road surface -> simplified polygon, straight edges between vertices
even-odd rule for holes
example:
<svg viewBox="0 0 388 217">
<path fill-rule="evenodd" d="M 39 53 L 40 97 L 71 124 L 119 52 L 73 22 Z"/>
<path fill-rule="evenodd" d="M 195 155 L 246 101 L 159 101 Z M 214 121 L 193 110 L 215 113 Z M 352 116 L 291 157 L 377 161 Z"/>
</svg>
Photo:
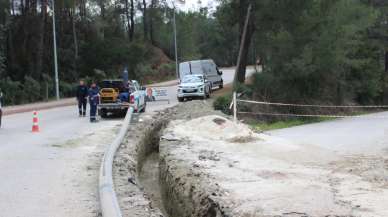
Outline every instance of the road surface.
<svg viewBox="0 0 388 217">
<path fill-rule="evenodd" d="M 352 154 L 380 154 L 388 151 L 388 111 L 376 114 L 366 115 L 362 118 L 347 118 L 300 126 L 284 129 L 271 131 L 270 134 L 281 137 L 299 144 L 312 145 L 332 151 L 341 155 Z"/>
<path fill-rule="evenodd" d="M 289 162 L 294 162 L 293 166 L 302 164 L 305 168 L 320 171 L 319 176 L 319 183 L 327 187 L 329 198 L 325 198 L 318 192 L 324 188 L 315 188 L 315 200 L 320 202 L 321 206 L 327 202 L 333 200 L 343 208 L 347 209 L 351 216 L 358 216 L 383 217 L 388 216 L 388 212 L 386 205 L 388 202 L 388 112 L 366 115 L 361 118 L 348 118 L 312 124 L 279 130 L 271 131 L 270 134 L 274 136 L 279 137 L 300 147 L 296 152 L 289 152 L 284 159 L 290 158 Z M 314 179 L 311 175 L 308 180 L 312 183 Z M 294 160 L 290 156 L 298 156 Z M 338 209 L 334 213 L 339 214 Z"/>
<path fill-rule="evenodd" d="M 81 217 L 98 216 L 97 186 L 99 166 L 103 152 L 112 140 L 121 123 L 120 119 L 105 120 L 91 125 L 86 118 L 79 118 L 75 106 L 52 109 L 39 111 L 38 115 L 41 132 L 35 134 L 31 133 L 32 117 L 32 112 L 14 114 L 3 117 L 3 127 L 0 131 L 0 216 L 9 217 L 68 217 L 72 216 Z M 178 104 L 176 96 L 177 85 L 166 87 L 170 104 L 163 102 L 148 103 L 147 113 Z M 233 80 L 233 68 L 223 69 L 225 85 Z"/>
</svg>

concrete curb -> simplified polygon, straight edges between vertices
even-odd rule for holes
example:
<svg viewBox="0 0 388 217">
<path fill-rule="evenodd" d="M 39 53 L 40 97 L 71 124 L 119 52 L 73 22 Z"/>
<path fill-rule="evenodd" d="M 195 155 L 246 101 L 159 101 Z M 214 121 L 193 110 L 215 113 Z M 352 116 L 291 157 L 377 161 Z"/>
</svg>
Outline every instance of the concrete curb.
<svg viewBox="0 0 388 217">
<path fill-rule="evenodd" d="M 111 144 L 107 149 L 104 154 L 100 170 L 99 179 L 99 187 L 100 205 L 101 209 L 102 217 L 122 217 L 122 215 L 114 188 L 113 180 L 112 176 L 113 162 L 116 152 L 120 146 L 128 130 L 130 123 L 132 115 L 134 111 L 133 107 L 130 107 L 126 115 L 122 125 L 119 133 Z"/>
</svg>

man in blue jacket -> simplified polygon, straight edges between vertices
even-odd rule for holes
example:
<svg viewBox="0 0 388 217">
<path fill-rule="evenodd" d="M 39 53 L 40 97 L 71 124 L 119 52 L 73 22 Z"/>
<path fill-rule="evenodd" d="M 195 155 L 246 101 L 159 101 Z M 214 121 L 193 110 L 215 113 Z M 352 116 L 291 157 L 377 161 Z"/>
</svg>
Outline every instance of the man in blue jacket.
<svg viewBox="0 0 388 217">
<path fill-rule="evenodd" d="M 99 103 L 99 87 L 95 84 L 97 83 L 93 82 L 90 87 L 88 93 L 89 97 L 90 109 L 90 122 L 96 122 L 97 118 L 96 120 L 97 107 Z"/>
</svg>

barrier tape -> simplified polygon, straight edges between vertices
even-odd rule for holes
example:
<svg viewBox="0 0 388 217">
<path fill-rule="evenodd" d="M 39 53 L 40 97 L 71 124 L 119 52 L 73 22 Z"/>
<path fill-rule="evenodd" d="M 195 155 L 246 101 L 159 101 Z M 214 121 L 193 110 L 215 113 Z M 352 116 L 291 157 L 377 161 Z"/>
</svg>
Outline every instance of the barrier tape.
<svg viewBox="0 0 388 217">
<path fill-rule="evenodd" d="M 237 102 L 250 103 L 254 104 L 267 105 L 287 106 L 302 107 L 308 107 L 327 108 L 388 108 L 388 105 L 372 105 L 368 106 L 354 105 L 355 106 L 347 105 L 322 105 L 296 104 L 279 103 L 265 102 L 261 101 L 257 101 L 245 100 L 237 99 Z"/>
<path fill-rule="evenodd" d="M 388 118 L 388 116 L 380 116 L 362 115 L 353 115 L 355 116 L 349 115 L 324 115 L 326 114 L 320 115 L 315 115 L 301 114 L 283 113 L 273 113 L 247 112 L 236 112 L 239 114 L 249 114 L 254 115 L 273 116 L 279 116 L 298 117 L 314 117 L 333 118 L 377 118 L 379 119 L 384 118 L 382 119 Z"/>
</svg>

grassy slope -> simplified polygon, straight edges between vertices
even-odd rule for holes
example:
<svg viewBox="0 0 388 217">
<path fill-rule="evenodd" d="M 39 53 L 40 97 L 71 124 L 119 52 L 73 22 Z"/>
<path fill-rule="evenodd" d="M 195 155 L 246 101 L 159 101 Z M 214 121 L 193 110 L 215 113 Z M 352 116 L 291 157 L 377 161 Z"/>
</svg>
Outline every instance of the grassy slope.
<svg viewBox="0 0 388 217">
<path fill-rule="evenodd" d="M 267 131 L 271 130 L 287 128 L 307 124 L 325 121 L 334 119 L 332 118 L 314 118 L 312 119 L 294 119 L 285 121 L 281 121 L 271 122 L 272 123 L 267 122 L 251 123 L 249 124 L 255 129 L 261 131 Z M 215 98 L 224 96 L 231 95 L 233 90 L 233 84 L 226 84 L 223 89 L 213 92 L 212 95 Z M 252 82 L 249 78 L 247 82 Z"/>
</svg>

